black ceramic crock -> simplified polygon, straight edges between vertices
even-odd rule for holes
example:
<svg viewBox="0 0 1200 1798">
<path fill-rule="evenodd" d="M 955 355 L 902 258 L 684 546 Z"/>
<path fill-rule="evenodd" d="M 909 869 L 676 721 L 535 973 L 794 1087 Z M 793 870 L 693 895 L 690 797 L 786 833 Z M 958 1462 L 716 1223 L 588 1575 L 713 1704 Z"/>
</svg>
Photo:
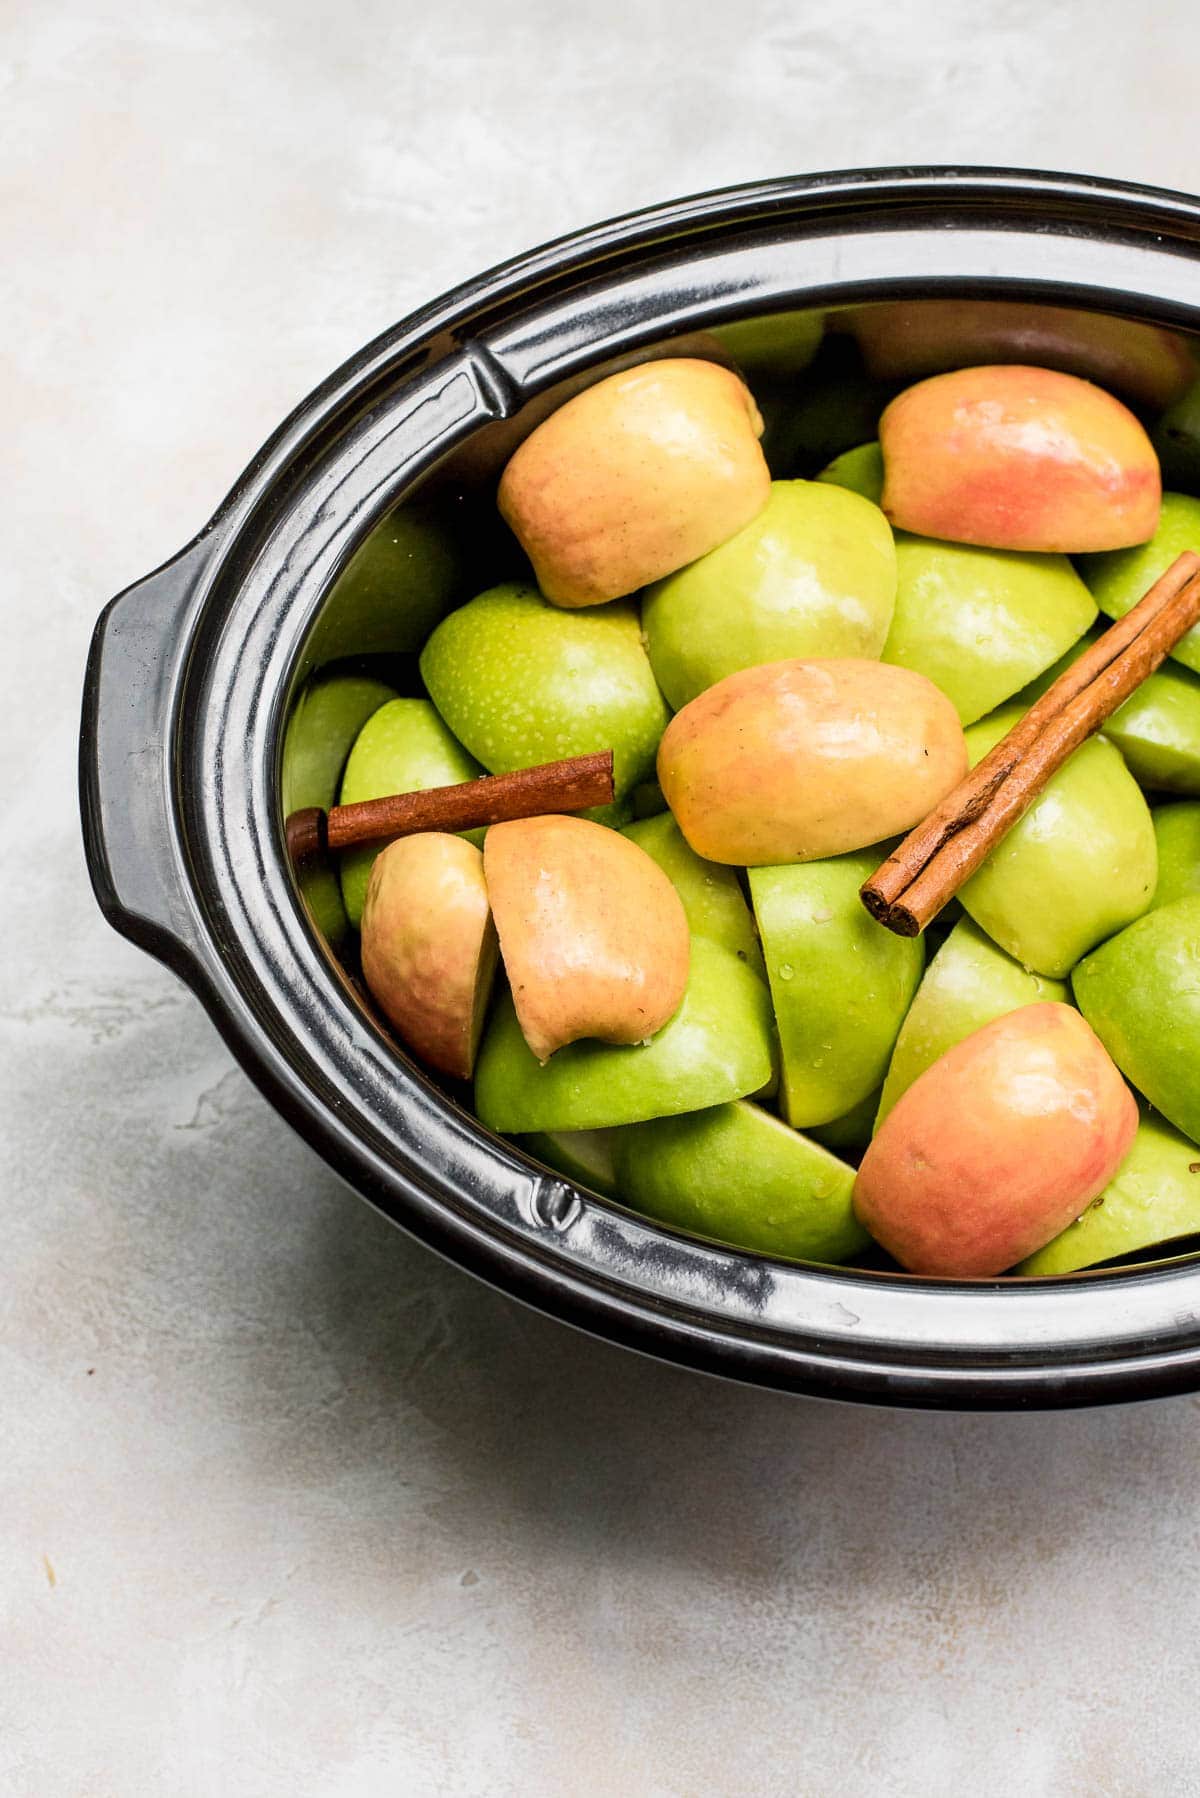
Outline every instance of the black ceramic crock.
<svg viewBox="0 0 1200 1798">
<path fill-rule="evenodd" d="M 1178 194 L 1072 177 L 985 169 L 887 169 L 773 181 L 684 200 L 609 223 L 538 250 L 463 286 L 369 345 L 304 402 L 266 444 L 208 526 L 179 556 L 113 600 L 97 624 L 87 673 L 81 748 L 82 812 L 91 880 L 110 923 L 177 971 L 201 999 L 241 1063 L 282 1113 L 353 1187 L 404 1228 L 494 1285 L 588 1331 L 698 1369 L 811 1395 L 960 1409 L 1074 1405 L 1162 1394 L 1200 1386 L 1200 1263 L 1186 1261 L 1054 1280 L 957 1283 L 773 1262 L 672 1234 L 551 1174 L 481 1127 L 386 1041 L 310 925 L 284 855 L 279 783 L 281 733 L 313 621 L 332 581 L 371 526 L 430 470 L 564 381 L 650 344 L 757 313 L 920 295 L 1032 298 L 1200 331 L 1200 201 Z"/>
</svg>

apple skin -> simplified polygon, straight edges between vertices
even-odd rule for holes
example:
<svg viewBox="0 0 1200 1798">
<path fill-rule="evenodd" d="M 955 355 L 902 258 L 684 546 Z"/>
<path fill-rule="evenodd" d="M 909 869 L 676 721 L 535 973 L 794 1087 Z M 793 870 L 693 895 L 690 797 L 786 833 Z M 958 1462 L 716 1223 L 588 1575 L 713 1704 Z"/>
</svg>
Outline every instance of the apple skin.
<svg viewBox="0 0 1200 1798">
<path fill-rule="evenodd" d="M 508 462 L 499 485 L 499 508 L 531 560 L 539 588 L 549 601 L 564 607 L 589 607 L 625 596 L 703 555 L 740 530 L 766 503 L 771 478 L 758 441 L 763 423 L 748 388 L 731 369 L 695 358 L 673 358 L 639 365 L 602 379 L 563 404 L 534 430 Z"/>
<path fill-rule="evenodd" d="M 281 800 L 283 815 L 315 806 L 327 811 L 334 803 L 343 768 L 354 741 L 372 714 L 396 696 L 392 687 L 369 676 L 332 670 L 310 677 L 295 702 L 285 731 L 281 772 Z M 316 926 L 333 948 L 339 947 L 346 937 L 348 925 L 337 872 L 327 858 L 308 860 L 296 873 L 300 891 Z"/>
<path fill-rule="evenodd" d="M 941 1055 L 993 1019 L 1032 1003 L 1067 1002 L 1070 996 L 1066 984 L 1030 973 L 989 939 L 972 921 L 962 918 L 933 957 L 901 1026 L 878 1105 L 877 1128 L 903 1094 Z"/>
<path fill-rule="evenodd" d="M 602 1129 L 703 1108 L 759 1091 L 771 1080 L 774 1064 L 774 1024 L 767 987 L 736 955 L 702 937 L 692 942 L 688 986 L 681 1009 L 649 1043 L 613 1045 L 587 1040 L 567 1045 L 544 1064 L 539 1063 L 522 1036 L 509 992 L 498 997 L 478 1056 L 475 1087 L 475 1111 L 486 1126 L 503 1133 L 555 1132 Z"/>
<path fill-rule="evenodd" d="M 410 654 L 416 652 L 459 594 L 464 577 L 463 560 L 458 547 L 459 535 L 446 508 L 417 500 L 405 502 L 370 532 L 331 587 L 310 636 L 306 651 L 313 665 L 320 666 L 339 659 L 374 654 Z"/>
<path fill-rule="evenodd" d="M 896 561 L 891 529 L 879 508 L 841 488 L 804 481 L 776 481 L 764 509 L 735 536 L 685 568 L 650 587 L 643 598 L 642 618 L 648 653 L 656 679 L 671 706 L 677 709 L 729 674 L 755 665 L 796 657 L 878 657 L 887 637 L 896 589 Z"/>
<path fill-rule="evenodd" d="M 895 539 L 898 577 L 896 607 L 882 659 L 927 675 L 952 701 L 965 725 L 991 712 L 1066 653 L 1095 621 L 1096 607 L 1085 585 L 1066 557 L 980 549 L 969 545 L 939 542 L 901 532 Z"/>
<path fill-rule="evenodd" d="M 766 972 L 755 924 L 733 869 L 704 860 L 690 849 L 669 811 L 626 825 L 622 834 L 648 854 L 672 882 L 682 902 L 692 936 L 704 936 L 731 950 L 765 980 Z"/>
<path fill-rule="evenodd" d="M 1186 795 L 1200 795 L 1200 675 L 1168 661 L 1146 679 L 1104 726 L 1104 733 L 1120 750 L 1130 771 L 1143 787 Z"/>
<path fill-rule="evenodd" d="M 1053 1239 L 1109 1185 L 1132 1144 L 1138 1123 L 1137 1104 L 1100 1041 L 1073 1007 L 1039 1003 L 1000 1016 L 947 1051 L 915 1081 L 890 1112 L 865 1153 L 855 1185 L 854 1204 L 859 1221 L 910 1272 L 956 1278 L 997 1276 Z"/>
<path fill-rule="evenodd" d="M 737 1101 L 705 1110 L 640 1124 L 618 1133 L 615 1158 L 618 1188 L 628 1203 L 659 1222 L 754 1253 L 827 1263 L 841 1262 L 868 1246 L 870 1239 L 851 1211 L 854 1169 L 752 1103 Z"/>
<path fill-rule="evenodd" d="M 689 929 L 683 905 L 671 881 L 642 849 L 615 831 L 576 816 L 544 815 L 498 823 L 486 831 L 484 870 L 503 959 L 522 1033 L 539 1062 L 580 1037 L 628 1045 L 648 1040 L 675 1014 L 684 996 L 689 966 Z"/>
<path fill-rule="evenodd" d="M 1200 552 L 1200 499 L 1184 493 L 1164 493 L 1159 524 L 1150 540 L 1136 547 L 1083 558 L 1080 570 L 1102 612 L 1114 620 L 1124 616 L 1185 549 Z M 1200 673 L 1200 624 L 1191 627 L 1171 653 L 1173 658 L 1195 672 Z"/>
<path fill-rule="evenodd" d="M 1154 908 L 1172 903 L 1176 900 L 1200 895 L 1200 802 L 1177 802 L 1157 807 L 1152 814 L 1158 850 L 1158 880 L 1154 897 Z"/>
<path fill-rule="evenodd" d="M 858 1156 L 870 1141 L 881 1094 L 877 1089 L 843 1115 L 823 1125 L 807 1127 L 807 1133 L 813 1140 L 837 1154 L 843 1153 Z"/>
<path fill-rule="evenodd" d="M 795 376 L 804 372 L 812 362 L 821 344 L 825 325 L 824 315 L 820 310 L 804 309 L 757 316 L 714 327 L 712 333 L 723 349 L 742 370 L 765 372 L 772 377 Z"/>
<path fill-rule="evenodd" d="M 869 370 L 880 379 L 908 382 L 952 369 L 1009 362 L 1056 369 L 1087 379 L 1123 395 L 1132 404 L 1157 412 L 1177 399 L 1197 373 L 1186 339 L 1145 322 L 1021 301 L 928 298 L 914 301 L 883 302 L 854 309 L 851 324 Z"/>
<path fill-rule="evenodd" d="M 528 1153 L 574 1182 L 604 1197 L 618 1197 L 614 1158 L 621 1133 L 618 1129 L 535 1133 L 516 1138 Z"/>
<path fill-rule="evenodd" d="M 656 749 L 669 716 L 642 643 L 637 612 L 627 603 L 574 614 L 549 605 L 532 586 L 511 582 L 489 590 L 449 615 L 434 631 L 421 657 L 421 673 L 431 697 L 447 726 L 488 771 L 498 773 L 610 748 L 614 751 L 614 785 L 617 802 L 653 772 Z"/>
<path fill-rule="evenodd" d="M 1096 736 L 1079 747 L 958 893 L 964 909 L 995 942 L 1029 970 L 1058 979 L 1065 977 L 1079 958 L 1149 909 L 1157 881 L 1157 850 L 1151 814 L 1144 798 L 1115 746 Z M 1020 720 L 1024 707 L 1010 704 L 969 728 L 966 736 L 973 764 Z"/>
<path fill-rule="evenodd" d="M 1001 365 L 971 368 L 932 377 L 904 391 L 886 408 L 879 425 L 885 468 L 883 509 L 896 527 L 924 536 L 1000 549 L 1068 553 L 1107 550 L 1146 542 L 1157 530 L 1162 482 L 1155 452 L 1140 422 L 1122 403 L 1103 390 L 1073 376 L 1035 367 Z"/>
<path fill-rule="evenodd" d="M 362 970 L 371 995 L 405 1044 L 427 1066 L 461 1079 L 470 1078 L 495 970 L 497 947 L 480 850 L 460 837 L 434 832 L 398 839 L 378 854 L 371 872 L 362 917 Z"/>
<path fill-rule="evenodd" d="M 1196 1145 L 1149 1111 L 1142 1116 L 1131 1150 L 1113 1180 L 1079 1218 L 1045 1246 L 1021 1262 L 1014 1271 L 1027 1276 L 1062 1275 L 1161 1244 L 1166 1254 L 1171 1243 L 1200 1233 L 1200 1161 Z"/>
<path fill-rule="evenodd" d="M 371 715 L 356 738 L 342 777 L 340 803 L 350 804 L 403 792 L 421 791 L 476 778 L 484 771 L 454 738 L 428 699 L 394 698 Z M 378 845 L 367 845 L 343 852 L 339 860 L 342 897 L 351 926 L 358 929 L 371 871 L 379 851 Z M 471 842 L 481 847 L 484 834 L 482 830 L 461 833 Z"/>
<path fill-rule="evenodd" d="M 845 451 L 827 464 L 815 477 L 818 482 L 835 485 L 856 493 L 877 506 L 881 506 L 884 484 L 884 468 L 882 450 L 877 440 Z"/>
<path fill-rule="evenodd" d="M 1073 971 L 1072 984 L 1077 1004 L 1122 1071 L 1157 1111 L 1197 1144 L 1200 1137 L 1200 898 L 1185 898 L 1154 909 L 1091 954 Z"/>
<path fill-rule="evenodd" d="M 658 776 L 666 799 L 692 849 L 708 860 L 752 867 L 815 860 L 851 851 L 901 833 L 926 815 L 966 773 L 966 746 L 953 704 L 921 675 L 872 660 L 785 660 L 743 670 L 709 688 L 675 715 L 664 734 L 658 752 Z"/>
<path fill-rule="evenodd" d="M 782 1055 L 784 1115 L 796 1128 L 826 1124 L 841 1117 L 879 1088 L 903 1020 L 919 984 L 924 963 L 923 939 L 899 937 L 873 920 L 860 902 L 859 889 L 880 864 L 881 852 L 878 848 L 837 858 L 796 865 L 751 868 L 749 875 L 750 892 L 765 954 Z"/>
</svg>

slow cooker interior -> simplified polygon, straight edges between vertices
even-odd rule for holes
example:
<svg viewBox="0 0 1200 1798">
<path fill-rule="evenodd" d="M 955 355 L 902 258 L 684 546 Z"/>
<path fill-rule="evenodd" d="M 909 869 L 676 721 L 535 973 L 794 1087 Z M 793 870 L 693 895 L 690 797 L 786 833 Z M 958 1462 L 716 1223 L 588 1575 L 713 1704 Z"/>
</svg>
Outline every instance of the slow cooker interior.
<svg viewBox="0 0 1200 1798">
<path fill-rule="evenodd" d="M 1188 335 L 1137 320 L 1066 306 L 938 295 L 834 309 L 784 310 L 738 317 L 639 346 L 635 353 L 599 362 L 545 389 L 512 416 L 482 426 L 432 468 L 373 529 L 328 588 L 307 636 L 293 682 L 280 755 L 280 815 L 302 806 L 334 804 L 342 767 L 358 729 L 384 693 L 422 695 L 417 654 L 433 626 L 447 611 L 501 580 L 529 578 L 532 572 L 494 505 L 499 470 L 525 435 L 572 392 L 631 362 L 685 354 L 730 362 L 747 378 L 765 419 L 764 448 L 774 478 L 812 477 L 836 455 L 875 438 L 880 413 L 891 396 L 914 379 L 973 362 L 1034 362 L 1092 378 L 1121 396 L 1152 428 L 1169 488 L 1200 494 L 1200 404 L 1194 426 L 1179 403 L 1198 366 Z M 340 1001 L 375 1015 L 357 971 L 357 937 L 347 926 L 335 868 L 327 862 L 305 867 L 297 891 L 313 930 L 338 968 Z M 1073 1278 L 1094 1280 L 1110 1268 L 1191 1258 L 1200 1253 L 1200 1236 L 1155 1245 Z M 360 691 L 348 708 L 321 703 L 344 674 L 358 677 Z M 879 1250 L 852 1265 L 882 1277 L 897 1270 Z M 441 1082 L 448 1103 L 469 1109 L 469 1093 Z M 414 1065 L 398 1044 L 393 1051 L 405 1068 Z"/>
</svg>

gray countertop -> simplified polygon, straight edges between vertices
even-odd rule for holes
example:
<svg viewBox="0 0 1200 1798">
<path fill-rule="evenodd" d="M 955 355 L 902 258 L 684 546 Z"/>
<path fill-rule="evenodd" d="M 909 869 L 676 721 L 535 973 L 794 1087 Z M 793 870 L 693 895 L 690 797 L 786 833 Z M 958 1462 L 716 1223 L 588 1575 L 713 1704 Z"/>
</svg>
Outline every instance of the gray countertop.
<svg viewBox="0 0 1200 1798">
<path fill-rule="evenodd" d="M 251 1089 L 184 988 L 105 929 L 87 890 L 74 812 L 75 725 L 86 637 L 102 600 L 183 544 L 287 407 L 359 343 L 463 276 L 558 232 L 652 199 L 765 174 L 889 161 L 986 161 L 1066 167 L 1200 189 L 1194 86 L 1200 27 L 1191 1 L 883 5 L 657 1 L 624 27 L 612 5 L 371 3 L 10 0 L 0 19 L 0 221 L 6 251 L 0 384 L 11 445 L 3 486 L 5 952 L 0 970 L 4 1263 L 0 1312 L 0 1791 L 24 1798 L 390 1798 L 412 1794 L 685 1798 L 810 1794 L 1154 1795 L 1199 1792 L 1193 1639 L 1200 1591 L 1197 1400 L 1075 1415 L 961 1418 L 847 1410 L 729 1388 L 589 1341 L 486 1290 L 385 1225 L 336 1182 Z"/>
</svg>

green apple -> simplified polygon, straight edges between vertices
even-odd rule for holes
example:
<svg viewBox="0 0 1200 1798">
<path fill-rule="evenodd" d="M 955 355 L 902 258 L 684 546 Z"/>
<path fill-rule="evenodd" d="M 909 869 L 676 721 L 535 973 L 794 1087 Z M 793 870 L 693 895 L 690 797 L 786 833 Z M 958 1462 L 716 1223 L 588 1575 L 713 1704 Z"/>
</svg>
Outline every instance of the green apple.
<svg viewBox="0 0 1200 1798">
<path fill-rule="evenodd" d="M 881 446 L 877 440 L 847 450 L 828 463 L 815 477 L 817 481 L 840 486 L 856 493 L 879 506 L 882 497 L 884 482 L 884 466 Z"/>
<path fill-rule="evenodd" d="M 1067 557 L 986 549 L 899 533 L 896 537 L 898 582 L 895 611 L 882 659 L 927 675 L 953 702 L 964 725 L 983 717 L 1064 655 L 1096 619 L 1096 606 Z"/>
<path fill-rule="evenodd" d="M 1118 746 L 1132 775 L 1145 787 L 1190 795 L 1200 795 L 1200 675 L 1169 660 L 1144 681 L 1103 727 L 1105 735 Z"/>
<path fill-rule="evenodd" d="M 326 811 L 334 802 L 346 758 L 359 731 L 374 712 L 394 697 L 393 688 L 367 675 L 333 669 L 311 677 L 296 699 L 285 731 L 281 771 L 281 797 L 283 816 L 315 805 Z M 308 861 L 297 874 L 301 892 L 320 931 L 334 948 L 343 940 L 348 926 L 336 872 L 328 860 Z"/>
<path fill-rule="evenodd" d="M 931 961 L 899 1033 L 881 1096 L 876 1121 L 876 1128 L 908 1088 L 941 1055 L 993 1019 L 1036 1002 L 1069 1002 L 1068 988 L 1063 983 L 1030 973 L 989 939 L 976 925 L 966 918 L 957 924 Z"/>
<path fill-rule="evenodd" d="M 731 950 L 765 979 L 765 968 L 754 922 L 733 868 L 704 860 L 689 847 L 670 812 L 627 824 L 623 832 L 657 863 L 674 885 L 682 901 L 692 936 L 704 936 Z"/>
<path fill-rule="evenodd" d="M 1034 1276 L 1060 1275 L 1135 1253 L 1140 1250 L 1200 1234 L 1200 1156 L 1196 1145 L 1152 1113 L 1143 1116 L 1132 1147 L 1115 1178 L 1072 1225 L 1016 1267 L 1015 1273 Z"/>
<path fill-rule="evenodd" d="M 372 654 L 407 654 L 416 652 L 454 601 L 462 581 L 462 561 L 445 507 L 414 499 L 395 510 L 371 531 L 329 590 L 307 646 L 312 663 L 319 666 L 339 658 Z"/>
<path fill-rule="evenodd" d="M 452 732 L 489 772 L 502 772 L 611 748 L 614 753 L 615 794 L 618 801 L 653 773 L 656 750 L 669 715 L 643 646 L 637 612 L 627 601 L 573 611 L 547 603 L 533 586 L 507 583 L 484 592 L 445 618 L 433 633 L 421 657 L 421 671 L 431 698 Z"/>
<path fill-rule="evenodd" d="M 454 738 L 429 700 L 397 697 L 376 711 L 363 727 L 355 741 L 342 777 L 340 803 L 346 804 L 461 782 L 478 777 L 483 771 Z M 341 858 L 341 883 L 343 900 L 351 925 L 359 927 L 371 869 L 383 845 L 370 845 L 345 852 Z M 481 846 L 483 830 L 461 833 Z"/>
<path fill-rule="evenodd" d="M 808 1132 L 812 1139 L 834 1152 L 856 1153 L 866 1148 L 871 1138 L 881 1095 L 879 1090 L 875 1090 L 844 1114 L 824 1125 L 810 1126 Z"/>
<path fill-rule="evenodd" d="M 820 347 L 824 331 L 824 314 L 818 310 L 807 309 L 775 313 L 736 321 L 714 327 L 712 333 L 737 364 L 747 373 L 762 371 L 771 376 L 794 376 L 806 370 Z"/>
<path fill-rule="evenodd" d="M 529 1153 L 569 1179 L 605 1197 L 618 1197 L 614 1162 L 615 1148 L 621 1132 L 612 1130 L 587 1130 L 527 1134 L 517 1139 Z"/>
<path fill-rule="evenodd" d="M 1081 956 L 1149 909 L 1157 879 L 1157 851 L 1150 809 L 1116 748 L 1102 738 L 1092 738 L 1078 748 L 958 894 L 965 910 L 986 933 L 1023 966 L 1061 980 Z M 1021 718 L 1023 707 L 1010 704 L 967 729 L 970 760 L 975 763 Z"/>
<path fill-rule="evenodd" d="M 853 1109 L 880 1085 L 900 1027 L 920 980 L 925 953 L 922 939 L 898 937 L 871 919 L 859 899 L 859 889 L 879 865 L 881 851 L 873 849 L 819 861 L 749 869 L 750 892 L 764 950 L 779 1033 L 783 1073 L 783 1110 L 794 1127 L 826 1124 Z"/>
<path fill-rule="evenodd" d="M 1169 904 L 1178 899 L 1200 895 L 1200 802 L 1176 802 L 1158 807 L 1152 814 L 1158 848 L 1158 881 L 1154 898 L 1155 907 Z"/>
<path fill-rule="evenodd" d="M 1085 579 L 1102 611 L 1114 620 L 1124 616 L 1185 549 L 1200 552 L 1200 499 L 1188 494 L 1169 492 L 1163 494 L 1159 525 L 1153 537 L 1144 545 L 1082 557 L 1080 565 Z M 1193 626 L 1172 651 L 1173 658 L 1200 674 L 1200 625 Z"/>
<path fill-rule="evenodd" d="M 879 417 L 897 388 L 865 375 L 857 348 L 847 336 L 828 332 L 812 365 L 799 380 L 786 378 L 768 381 L 757 375 L 752 385 L 765 423 L 762 445 L 769 465 L 776 475 L 811 475 L 838 455 L 877 436 Z"/>
<path fill-rule="evenodd" d="M 1200 382 L 1196 382 L 1164 412 L 1151 432 L 1151 438 L 1160 460 L 1165 481 L 1190 493 L 1200 493 Z"/>
<path fill-rule="evenodd" d="M 794 1259 L 839 1263 L 867 1246 L 870 1239 L 851 1211 L 854 1169 L 755 1105 L 740 1100 L 683 1116 L 639 1124 L 620 1133 L 615 1150 L 619 1192 L 630 1204 L 660 1222 L 749 1251 Z"/>
<path fill-rule="evenodd" d="M 887 636 L 895 594 L 896 570 L 891 528 L 879 508 L 842 488 L 804 481 L 775 481 L 764 510 L 730 540 L 645 591 L 642 618 L 649 656 L 659 686 L 676 710 L 727 675 L 755 665 L 793 658 L 877 657 Z"/>
<path fill-rule="evenodd" d="M 613 1045 L 591 1040 L 576 1041 L 556 1051 L 547 1063 L 539 1064 L 523 1038 L 509 992 L 499 996 L 476 1063 L 475 1106 L 482 1123 L 497 1131 L 523 1134 L 601 1129 L 710 1106 L 760 1090 L 769 1081 L 774 1063 L 774 1028 L 767 986 L 732 952 L 699 936 L 691 943 L 691 968 L 685 997 L 677 1014 L 646 1044 Z"/>
<path fill-rule="evenodd" d="M 1200 896 L 1157 907 L 1097 949 L 1073 971 L 1073 988 L 1077 1004 L 1121 1071 L 1160 1113 L 1195 1142 L 1200 1143 Z"/>
</svg>

